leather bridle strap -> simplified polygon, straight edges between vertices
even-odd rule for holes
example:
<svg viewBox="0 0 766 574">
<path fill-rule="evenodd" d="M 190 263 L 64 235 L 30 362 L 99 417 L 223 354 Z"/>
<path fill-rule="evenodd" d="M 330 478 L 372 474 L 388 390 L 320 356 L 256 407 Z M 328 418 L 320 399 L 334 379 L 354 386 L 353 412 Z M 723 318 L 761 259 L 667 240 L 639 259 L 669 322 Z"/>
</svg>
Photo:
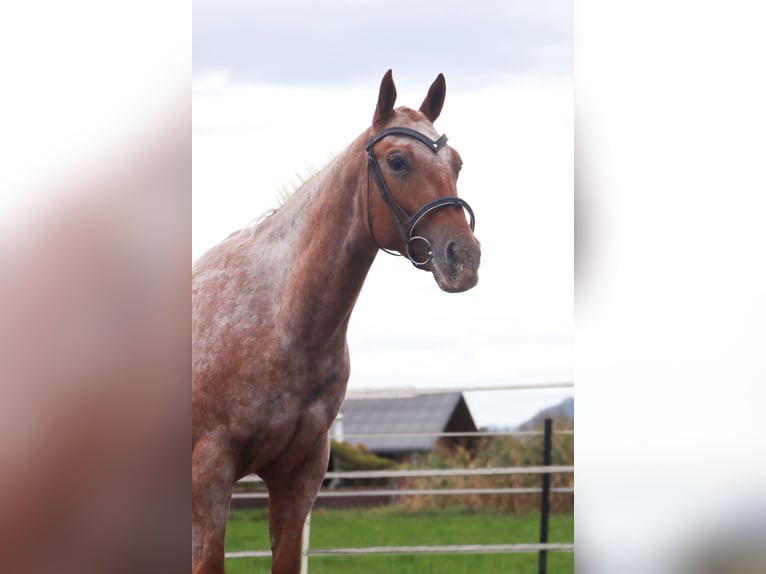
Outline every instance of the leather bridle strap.
<svg viewBox="0 0 766 574">
<path fill-rule="evenodd" d="M 433 140 L 424 134 L 413 129 L 405 127 L 391 127 L 383 130 L 369 139 L 366 145 L 366 149 L 370 152 L 375 143 L 387 136 L 392 134 L 405 135 L 415 138 L 424 144 L 436 154 L 446 143 L 448 139 L 446 134 L 442 134 L 437 140 Z"/>
<path fill-rule="evenodd" d="M 389 254 L 396 255 L 401 255 L 383 247 L 378 243 L 374 235 L 370 211 L 369 192 L 369 172 L 371 171 L 384 202 L 387 206 L 405 242 L 407 257 L 417 267 L 425 265 L 432 260 L 431 242 L 423 236 L 413 236 L 414 229 L 419 221 L 430 212 L 442 206 L 451 205 L 464 208 L 469 213 L 472 232 L 476 223 L 473 211 L 466 201 L 456 196 L 450 196 L 438 198 L 427 203 L 417 210 L 413 216 L 409 216 L 406 210 L 399 205 L 386 186 L 382 172 L 374 153 L 374 144 L 389 135 L 405 135 L 416 139 L 428 147 L 433 153 L 437 153 L 447 142 L 446 133 L 435 140 L 413 129 L 404 127 L 393 127 L 383 130 L 369 139 L 366 145 L 368 157 L 367 215 L 368 229 L 373 240 L 379 248 Z M 412 245 L 417 239 L 427 244 L 428 256 L 425 261 L 417 261 L 414 256 Z M 406 231 L 405 225 L 399 215 L 403 216 L 408 222 Z"/>
</svg>

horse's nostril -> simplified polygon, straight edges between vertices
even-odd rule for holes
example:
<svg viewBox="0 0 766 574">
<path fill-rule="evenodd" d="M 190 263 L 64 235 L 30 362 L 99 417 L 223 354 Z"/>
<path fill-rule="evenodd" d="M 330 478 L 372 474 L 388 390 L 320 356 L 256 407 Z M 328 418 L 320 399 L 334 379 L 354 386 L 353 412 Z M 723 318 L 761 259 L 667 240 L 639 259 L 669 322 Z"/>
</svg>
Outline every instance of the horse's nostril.
<svg viewBox="0 0 766 574">
<path fill-rule="evenodd" d="M 457 258 L 457 252 L 456 254 L 457 248 L 455 241 L 451 241 L 447 244 L 446 251 L 446 255 L 448 260 L 453 261 Z"/>
</svg>

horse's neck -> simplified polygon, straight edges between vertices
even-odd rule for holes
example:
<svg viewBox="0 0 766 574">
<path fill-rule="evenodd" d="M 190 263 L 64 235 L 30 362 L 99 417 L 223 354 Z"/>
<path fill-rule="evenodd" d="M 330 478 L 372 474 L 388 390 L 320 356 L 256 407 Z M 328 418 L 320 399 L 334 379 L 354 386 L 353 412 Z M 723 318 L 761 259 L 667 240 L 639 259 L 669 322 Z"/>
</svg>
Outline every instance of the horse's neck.
<svg viewBox="0 0 766 574">
<path fill-rule="evenodd" d="M 292 326 L 300 342 L 318 345 L 344 337 L 349 317 L 377 251 L 366 227 L 363 194 L 367 183 L 363 146 L 357 141 L 331 163 L 304 184 L 272 218 L 278 233 L 286 233 L 289 239 L 281 244 L 287 249 L 281 254 L 286 265 L 282 278 L 280 321 Z"/>
</svg>

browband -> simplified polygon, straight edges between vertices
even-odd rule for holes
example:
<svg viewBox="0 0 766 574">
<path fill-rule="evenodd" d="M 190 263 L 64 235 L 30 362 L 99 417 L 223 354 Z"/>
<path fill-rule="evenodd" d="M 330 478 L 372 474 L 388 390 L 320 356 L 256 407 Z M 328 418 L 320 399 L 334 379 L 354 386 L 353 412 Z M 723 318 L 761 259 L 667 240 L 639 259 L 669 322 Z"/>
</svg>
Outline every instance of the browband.
<svg viewBox="0 0 766 574">
<path fill-rule="evenodd" d="M 437 140 L 433 140 L 424 134 L 411 128 L 403 127 L 394 127 L 385 129 L 369 139 L 366 145 L 368 153 L 376 142 L 387 136 L 396 134 L 409 136 L 418 140 L 424 144 L 436 154 L 446 143 L 448 139 L 446 134 L 441 135 Z"/>
</svg>

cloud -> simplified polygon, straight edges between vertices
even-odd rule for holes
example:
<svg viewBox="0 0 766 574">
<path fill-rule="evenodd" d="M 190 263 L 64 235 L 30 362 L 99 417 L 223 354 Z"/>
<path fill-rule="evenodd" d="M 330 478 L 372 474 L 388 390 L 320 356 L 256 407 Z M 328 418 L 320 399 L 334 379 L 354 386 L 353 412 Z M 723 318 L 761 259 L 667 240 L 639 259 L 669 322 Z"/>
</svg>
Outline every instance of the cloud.
<svg viewBox="0 0 766 574">
<path fill-rule="evenodd" d="M 194 15 L 193 50 L 195 76 L 225 69 L 234 82 L 291 85 L 366 85 L 378 79 L 386 69 L 393 68 L 400 78 L 431 76 L 441 72 L 457 78 L 465 87 L 481 85 L 499 73 L 511 76 L 531 72 L 539 74 L 572 74 L 572 3 L 556 0 L 518 4 L 501 1 L 468 3 L 451 0 L 445 2 L 369 1 L 337 0 L 319 3 L 306 0 L 244 2 L 240 0 L 211 1 L 197 0 L 193 3 Z"/>
</svg>

